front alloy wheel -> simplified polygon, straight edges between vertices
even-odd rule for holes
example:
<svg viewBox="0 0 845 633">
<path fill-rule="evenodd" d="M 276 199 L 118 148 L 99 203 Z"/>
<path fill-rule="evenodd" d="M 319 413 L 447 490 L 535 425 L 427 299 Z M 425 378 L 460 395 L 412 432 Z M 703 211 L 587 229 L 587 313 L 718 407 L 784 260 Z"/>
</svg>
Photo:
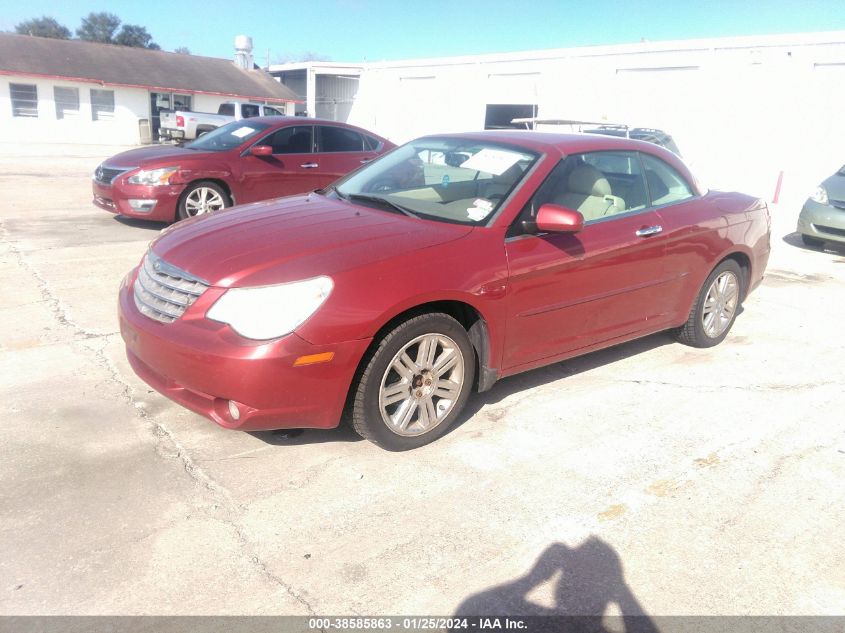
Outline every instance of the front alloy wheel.
<svg viewBox="0 0 845 633">
<path fill-rule="evenodd" d="M 379 396 L 379 405 L 383 422 L 397 435 L 411 437 L 421 435 L 432 430 L 453 410 L 464 384 L 464 360 L 458 345 L 450 337 L 440 334 L 430 333 L 418 337 L 407 343 L 396 354 L 382 377 Z"/>
<path fill-rule="evenodd" d="M 443 435 L 461 412 L 470 394 L 475 375 L 475 360 L 474 351 L 463 326 L 451 316 L 441 313 L 423 313 L 402 322 L 377 341 L 365 357 L 353 384 L 350 421 L 356 433 L 388 450 L 399 451 L 420 447 Z"/>
<path fill-rule="evenodd" d="M 192 185 L 182 194 L 178 206 L 178 219 L 184 219 L 212 212 L 230 206 L 230 202 L 226 193 L 218 184 L 208 181 L 202 181 Z"/>
</svg>

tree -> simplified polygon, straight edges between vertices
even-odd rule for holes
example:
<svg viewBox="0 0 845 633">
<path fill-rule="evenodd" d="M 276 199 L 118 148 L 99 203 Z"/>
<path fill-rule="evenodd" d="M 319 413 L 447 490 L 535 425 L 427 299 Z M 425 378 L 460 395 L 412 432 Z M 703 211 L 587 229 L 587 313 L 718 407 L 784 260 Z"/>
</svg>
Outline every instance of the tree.
<svg viewBox="0 0 845 633">
<path fill-rule="evenodd" d="M 152 41 L 152 37 L 147 31 L 145 27 L 134 25 L 124 24 L 120 31 L 114 39 L 114 43 L 120 45 L 145 48 L 159 50 L 160 48 L 156 43 Z"/>
<path fill-rule="evenodd" d="M 186 47 L 177 47 L 173 52 L 181 54 L 191 55 L 190 50 Z"/>
<path fill-rule="evenodd" d="M 51 17 L 44 16 L 40 18 L 36 18 L 24 21 L 15 26 L 15 32 L 21 34 L 58 39 L 70 39 L 71 35 L 71 31 Z"/>
<path fill-rule="evenodd" d="M 82 19 L 82 24 L 76 31 L 77 36 L 81 39 L 86 41 L 106 43 L 114 43 L 114 35 L 122 21 L 115 15 L 107 12 L 91 12 L 88 16 Z"/>
</svg>

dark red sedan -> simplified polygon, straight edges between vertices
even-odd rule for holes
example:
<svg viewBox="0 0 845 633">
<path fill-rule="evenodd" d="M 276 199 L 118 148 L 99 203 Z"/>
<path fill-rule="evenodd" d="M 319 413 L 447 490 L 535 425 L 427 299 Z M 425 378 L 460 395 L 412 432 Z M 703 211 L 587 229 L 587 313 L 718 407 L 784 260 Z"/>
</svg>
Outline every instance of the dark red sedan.
<svg viewBox="0 0 845 633">
<path fill-rule="evenodd" d="M 290 117 L 264 117 L 234 122 L 221 127 L 182 147 L 158 146 L 130 150 L 107 159 L 96 169 L 92 183 L 95 205 L 112 213 L 151 220 L 170 222 L 239 204 L 301 193 L 321 188 L 392 148 L 394 144 L 368 131 L 338 122 Z"/>
<path fill-rule="evenodd" d="M 706 191 L 676 155 L 653 144 L 612 137 L 510 131 L 425 137 L 406 144 L 321 192 L 251 205 L 190 220 L 164 231 L 122 285 L 119 303 L 121 330 L 132 367 L 156 390 L 225 427 L 245 430 L 337 426 L 344 411 L 359 434 L 390 450 L 413 449 L 442 435 L 460 414 L 472 391 L 485 391 L 503 377 L 667 329 L 683 343 L 698 347 L 713 347 L 725 338 L 745 297 L 761 282 L 770 252 L 770 217 L 765 202 L 743 194 Z"/>
</svg>

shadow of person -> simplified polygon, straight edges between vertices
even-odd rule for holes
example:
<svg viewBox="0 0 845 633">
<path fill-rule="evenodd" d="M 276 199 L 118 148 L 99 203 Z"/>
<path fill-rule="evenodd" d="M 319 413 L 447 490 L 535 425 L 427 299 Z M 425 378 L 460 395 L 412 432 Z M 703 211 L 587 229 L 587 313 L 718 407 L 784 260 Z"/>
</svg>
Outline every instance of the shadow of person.
<svg viewBox="0 0 845 633">
<path fill-rule="evenodd" d="M 657 627 L 644 611 L 625 581 L 621 561 L 613 548 L 594 535 L 577 547 L 572 548 L 562 543 L 556 543 L 548 547 L 525 575 L 509 583 L 487 589 L 464 600 L 455 611 L 455 616 L 579 616 L 554 623 L 550 630 L 605 632 L 611 630 L 605 627 L 603 616 L 622 625 L 612 627 L 613 631 L 623 630 L 627 633 L 657 633 Z M 529 598 L 530 594 L 557 577 L 552 594 L 553 606 L 545 606 Z M 616 607 L 615 612 L 607 613 L 611 605 Z"/>
</svg>

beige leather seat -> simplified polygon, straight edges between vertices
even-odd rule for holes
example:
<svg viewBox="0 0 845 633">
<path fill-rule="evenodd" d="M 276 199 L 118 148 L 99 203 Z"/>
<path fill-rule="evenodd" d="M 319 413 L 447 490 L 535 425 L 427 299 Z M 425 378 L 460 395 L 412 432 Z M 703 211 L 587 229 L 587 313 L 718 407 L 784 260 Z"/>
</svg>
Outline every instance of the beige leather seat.
<svg viewBox="0 0 845 633">
<path fill-rule="evenodd" d="M 586 222 L 592 220 L 625 212 L 625 202 L 622 198 L 613 195 L 609 182 L 599 170 L 590 165 L 582 165 L 575 168 L 568 177 L 565 187 L 561 187 L 552 195 L 551 203 L 567 207 L 581 212 Z"/>
<path fill-rule="evenodd" d="M 491 180 L 483 183 L 479 192 L 480 197 L 498 202 L 502 198 L 510 191 L 514 184 L 522 175 L 523 171 L 519 164 L 517 163 L 498 176 L 494 176 Z"/>
</svg>

